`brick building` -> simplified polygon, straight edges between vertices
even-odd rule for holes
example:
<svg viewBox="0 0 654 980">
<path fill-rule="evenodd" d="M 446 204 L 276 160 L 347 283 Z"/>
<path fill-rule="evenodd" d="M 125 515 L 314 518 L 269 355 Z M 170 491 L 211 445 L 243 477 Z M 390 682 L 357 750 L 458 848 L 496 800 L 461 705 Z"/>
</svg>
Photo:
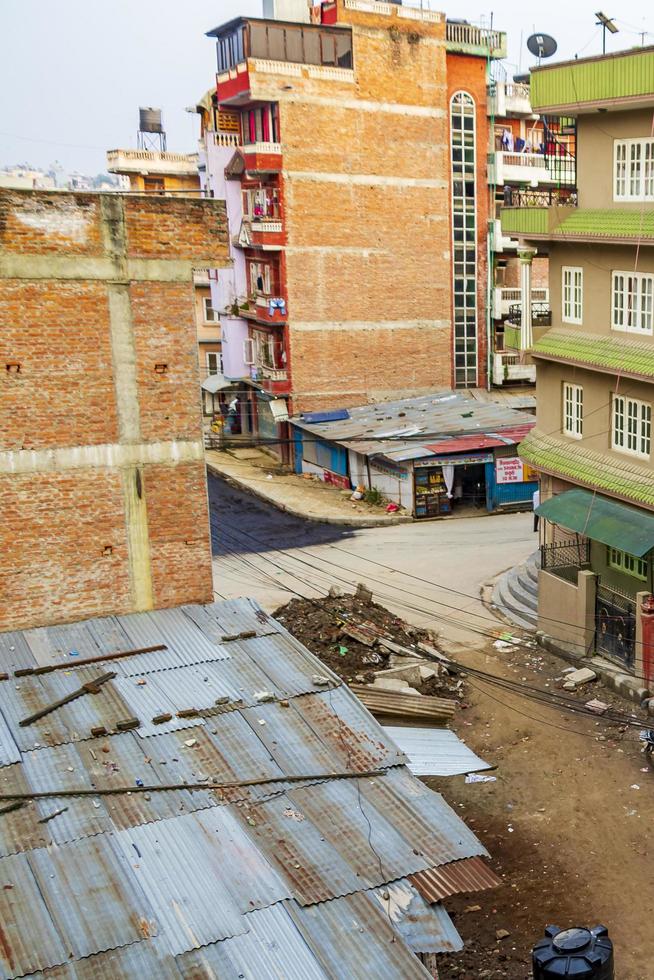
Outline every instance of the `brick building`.
<svg viewBox="0 0 654 980">
<path fill-rule="evenodd" d="M 224 202 L 155 196 L 0 190 L 0 496 L 3 518 L 0 533 L 0 630 L 210 600 L 212 591 L 193 293 L 193 267 L 217 267 L 227 261 Z"/>
<path fill-rule="evenodd" d="M 485 385 L 487 374 L 486 320 L 487 152 L 487 60 L 504 55 L 504 34 L 448 21 L 443 14 L 368 0 L 337 0 L 311 8 L 312 24 L 241 18 L 213 30 L 218 50 L 217 91 L 201 103 L 206 181 L 210 192 L 227 200 L 233 264 L 216 282 L 214 305 L 221 314 L 225 376 L 253 380 L 269 395 L 292 398 L 293 412 L 347 405 L 446 388 Z"/>
</svg>

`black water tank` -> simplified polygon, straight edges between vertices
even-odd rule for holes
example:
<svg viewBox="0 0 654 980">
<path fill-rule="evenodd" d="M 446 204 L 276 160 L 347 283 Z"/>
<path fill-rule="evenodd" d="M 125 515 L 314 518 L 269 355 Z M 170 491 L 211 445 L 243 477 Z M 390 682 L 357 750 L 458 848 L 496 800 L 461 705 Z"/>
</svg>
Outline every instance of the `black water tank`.
<svg viewBox="0 0 654 980">
<path fill-rule="evenodd" d="M 551 978 L 570 977 L 580 980 L 614 980 L 613 946 L 605 926 L 597 926 L 592 929 L 578 927 L 562 930 L 557 926 L 546 926 L 545 932 L 546 938 L 538 942 L 533 949 L 532 956 L 533 976 L 534 980 L 551 980 Z"/>
</svg>

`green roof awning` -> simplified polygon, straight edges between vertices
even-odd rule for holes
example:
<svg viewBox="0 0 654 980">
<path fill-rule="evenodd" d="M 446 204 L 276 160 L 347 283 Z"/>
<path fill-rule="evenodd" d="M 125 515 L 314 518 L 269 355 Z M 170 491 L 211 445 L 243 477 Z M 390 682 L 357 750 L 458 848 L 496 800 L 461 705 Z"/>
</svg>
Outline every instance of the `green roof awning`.
<svg viewBox="0 0 654 980">
<path fill-rule="evenodd" d="M 558 494 L 537 507 L 537 514 L 569 530 L 582 533 L 589 538 L 641 558 L 654 547 L 654 514 L 646 511 L 631 507 L 582 489 L 575 489 Z"/>
</svg>

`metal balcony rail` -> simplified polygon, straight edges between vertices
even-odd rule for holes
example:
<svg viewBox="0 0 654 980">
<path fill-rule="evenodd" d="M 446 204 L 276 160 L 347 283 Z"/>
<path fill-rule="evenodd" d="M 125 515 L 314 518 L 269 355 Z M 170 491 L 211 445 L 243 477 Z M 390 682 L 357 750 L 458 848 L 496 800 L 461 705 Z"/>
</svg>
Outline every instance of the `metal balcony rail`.
<svg viewBox="0 0 654 980">
<path fill-rule="evenodd" d="M 531 302 L 532 325 L 537 326 L 550 326 L 552 321 L 551 308 L 548 302 Z M 521 324 L 522 308 L 522 304 L 511 304 L 509 307 L 509 313 L 507 319 L 508 323 L 518 326 Z"/>
<path fill-rule="evenodd" d="M 540 546 L 541 568 L 558 577 L 576 584 L 578 572 L 590 566 L 590 542 L 586 539 L 579 539 L 561 543 L 545 544 Z"/>
<path fill-rule="evenodd" d="M 504 191 L 504 205 L 508 207 L 526 207 L 577 206 L 578 199 L 577 190 L 570 188 L 516 188 L 505 184 Z"/>
</svg>

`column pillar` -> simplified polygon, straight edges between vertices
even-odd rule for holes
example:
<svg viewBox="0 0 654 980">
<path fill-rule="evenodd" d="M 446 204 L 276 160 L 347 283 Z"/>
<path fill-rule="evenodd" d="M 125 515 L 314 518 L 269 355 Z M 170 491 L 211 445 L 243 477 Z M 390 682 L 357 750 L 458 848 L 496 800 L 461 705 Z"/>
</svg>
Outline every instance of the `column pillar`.
<svg viewBox="0 0 654 980">
<path fill-rule="evenodd" d="M 535 248 L 519 247 L 517 252 L 520 263 L 521 314 L 520 335 L 520 350 L 523 352 L 529 349 L 533 343 L 531 300 L 532 289 L 531 284 L 532 260 L 536 252 Z"/>
</svg>

